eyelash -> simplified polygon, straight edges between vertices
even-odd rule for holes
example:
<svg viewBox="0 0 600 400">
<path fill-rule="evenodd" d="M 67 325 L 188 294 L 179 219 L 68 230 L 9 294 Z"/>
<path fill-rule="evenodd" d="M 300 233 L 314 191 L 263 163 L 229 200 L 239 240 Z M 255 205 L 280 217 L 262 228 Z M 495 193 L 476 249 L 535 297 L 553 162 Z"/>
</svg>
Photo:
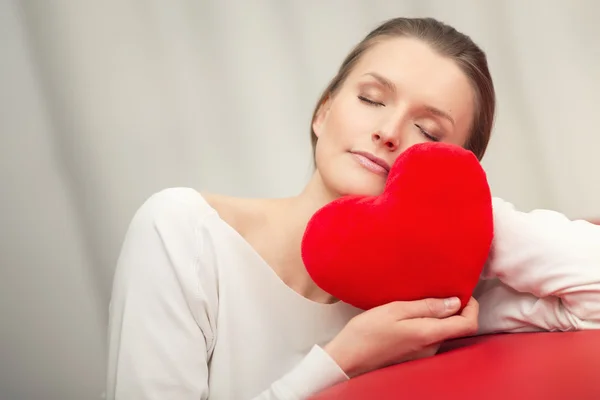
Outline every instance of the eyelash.
<svg viewBox="0 0 600 400">
<path fill-rule="evenodd" d="M 416 124 L 415 125 L 421 132 L 426 138 L 434 142 L 439 142 L 440 140 L 439 138 L 434 136 L 430 134 L 426 131 L 420 126 Z"/>
<path fill-rule="evenodd" d="M 369 105 L 380 107 L 385 106 L 383 103 L 380 103 L 369 99 L 363 96 L 358 96 L 358 99 L 363 102 Z"/>
<path fill-rule="evenodd" d="M 380 107 L 384 107 L 385 105 L 381 103 L 371 100 L 363 96 L 358 96 L 358 99 L 363 102 L 371 106 Z M 426 138 L 434 142 L 438 142 L 441 140 L 440 139 L 430 134 L 419 125 L 415 124 L 415 125 Z"/>
</svg>

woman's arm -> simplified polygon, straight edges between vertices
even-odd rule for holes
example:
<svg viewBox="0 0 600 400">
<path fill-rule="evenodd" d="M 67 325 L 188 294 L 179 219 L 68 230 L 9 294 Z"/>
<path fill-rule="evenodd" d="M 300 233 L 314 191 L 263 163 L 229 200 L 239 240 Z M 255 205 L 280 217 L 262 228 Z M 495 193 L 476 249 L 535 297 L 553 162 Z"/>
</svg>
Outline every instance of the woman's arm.
<svg viewBox="0 0 600 400">
<path fill-rule="evenodd" d="M 214 276 L 208 267 L 200 264 L 196 228 L 199 216 L 187 212 L 186 204 L 182 204 L 177 193 L 170 189 L 154 195 L 138 210 L 128 229 L 115 272 L 110 308 L 107 390 L 107 399 L 206 399 L 208 395 L 208 377 L 207 358 L 212 348 L 217 300 L 214 290 L 206 290 L 211 284 L 200 284 L 200 277 L 212 283 Z"/>
<path fill-rule="evenodd" d="M 216 273 L 212 264 L 203 258 L 199 228 L 206 213 L 197 193 L 191 189 L 178 188 L 165 190 L 153 196 L 138 210 L 129 227 L 116 268 L 110 308 L 107 399 L 130 400 L 152 399 L 189 400 L 207 399 L 209 395 L 209 376 L 208 361 L 214 344 L 218 303 Z M 324 350 L 316 345 L 292 371 L 282 371 L 282 378 L 275 382 L 254 400 L 273 400 L 302 399 L 348 378 Z"/>
<path fill-rule="evenodd" d="M 491 254 L 476 295 L 480 303 L 480 333 L 532 331 L 537 330 L 563 331 L 600 328 L 600 227 L 585 221 L 571 221 L 559 213 L 546 210 L 537 210 L 527 213 L 516 211 L 513 205 L 495 197 L 493 201 L 494 211 L 495 235 Z"/>
</svg>

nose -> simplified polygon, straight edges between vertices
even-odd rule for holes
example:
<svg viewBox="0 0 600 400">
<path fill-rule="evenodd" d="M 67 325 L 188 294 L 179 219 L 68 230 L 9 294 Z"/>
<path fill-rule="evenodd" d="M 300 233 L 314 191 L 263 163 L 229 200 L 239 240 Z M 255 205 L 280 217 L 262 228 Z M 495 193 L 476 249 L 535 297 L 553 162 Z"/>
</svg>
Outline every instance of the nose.
<svg viewBox="0 0 600 400">
<path fill-rule="evenodd" d="M 400 142 L 398 135 L 388 134 L 384 132 L 379 131 L 372 134 L 372 141 L 378 146 L 386 147 L 391 152 L 395 151 L 399 148 Z"/>
</svg>

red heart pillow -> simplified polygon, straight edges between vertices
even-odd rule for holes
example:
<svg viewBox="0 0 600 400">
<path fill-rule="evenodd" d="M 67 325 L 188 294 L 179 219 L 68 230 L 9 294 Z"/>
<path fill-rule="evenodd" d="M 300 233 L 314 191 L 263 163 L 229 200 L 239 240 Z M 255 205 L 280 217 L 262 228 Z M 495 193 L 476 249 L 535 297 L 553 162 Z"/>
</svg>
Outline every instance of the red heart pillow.
<svg viewBox="0 0 600 400">
<path fill-rule="evenodd" d="M 302 257 L 309 274 L 319 287 L 338 299 L 365 310 L 393 301 L 409 301 L 431 297 L 442 298 L 458 296 L 464 307 L 471 296 L 487 259 L 493 236 L 493 220 L 490 190 L 485 173 L 474 154 L 458 146 L 430 142 L 412 146 L 400 155 L 390 170 L 384 192 L 378 196 L 348 196 L 335 200 L 317 211 L 308 223 L 302 242 Z"/>
</svg>

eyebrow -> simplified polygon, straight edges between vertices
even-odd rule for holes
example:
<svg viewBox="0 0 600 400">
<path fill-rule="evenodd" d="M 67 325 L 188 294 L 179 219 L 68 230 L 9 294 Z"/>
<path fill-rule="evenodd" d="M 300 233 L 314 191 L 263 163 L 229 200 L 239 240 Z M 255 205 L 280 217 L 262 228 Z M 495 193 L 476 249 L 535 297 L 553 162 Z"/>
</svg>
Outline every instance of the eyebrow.
<svg viewBox="0 0 600 400">
<path fill-rule="evenodd" d="M 449 121 L 453 126 L 455 125 L 455 121 L 454 120 L 450 115 L 443 111 L 437 108 L 430 106 L 424 106 L 425 110 L 434 115 L 445 119 Z"/>
<path fill-rule="evenodd" d="M 375 79 L 381 84 L 391 91 L 391 92 L 396 93 L 397 91 L 395 84 L 386 78 L 374 72 L 370 72 L 363 75 L 374 77 L 373 78 Z M 453 118 L 447 113 L 439 109 L 432 106 L 424 106 L 424 109 L 431 114 L 448 120 L 454 127 L 455 123 Z"/>
</svg>

